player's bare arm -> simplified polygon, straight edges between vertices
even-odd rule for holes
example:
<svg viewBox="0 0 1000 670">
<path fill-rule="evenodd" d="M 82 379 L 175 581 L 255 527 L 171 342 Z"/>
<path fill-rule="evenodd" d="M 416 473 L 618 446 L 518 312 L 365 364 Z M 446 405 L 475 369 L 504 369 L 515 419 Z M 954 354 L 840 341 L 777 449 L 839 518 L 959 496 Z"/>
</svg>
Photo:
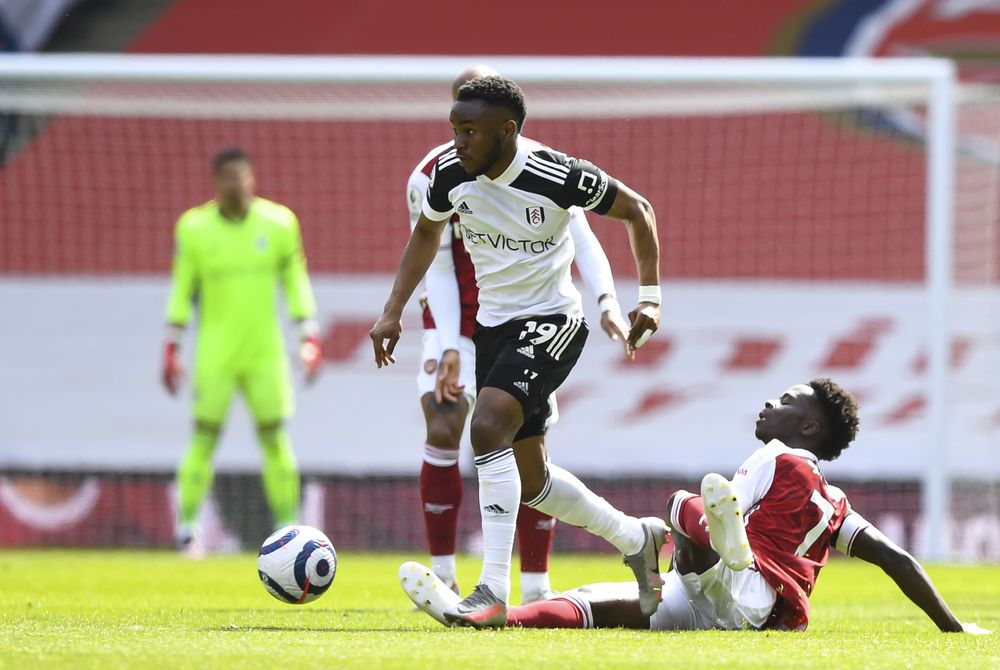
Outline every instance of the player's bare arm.
<svg viewBox="0 0 1000 670">
<path fill-rule="evenodd" d="M 983 633 L 987 632 L 973 624 L 963 624 L 952 612 L 936 589 L 923 567 L 908 553 L 893 542 L 873 526 L 869 526 L 860 533 L 851 546 L 851 555 L 878 566 L 892 579 L 907 597 L 931 618 L 942 632 L 958 632 Z"/>
<path fill-rule="evenodd" d="M 581 210 L 573 210 L 570 219 L 570 231 L 576 250 L 574 261 L 585 285 L 596 297 L 600 313 L 600 325 L 602 330 L 612 341 L 619 342 L 627 359 L 634 360 L 634 351 L 628 344 L 627 335 L 629 328 L 622 314 L 615 290 L 611 267 L 603 248 L 590 227 L 586 217 Z"/>
<path fill-rule="evenodd" d="M 603 332 L 613 341 L 621 342 L 627 360 L 634 360 L 635 350 L 628 342 L 628 332 L 629 328 L 622 316 L 620 306 L 615 296 L 609 292 L 599 296 L 598 303 L 601 314 L 600 326 Z"/>
<path fill-rule="evenodd" d="M 608 217 L 624 221 L 627 227 L 632 251 L 636 262 L 640 287 L 640 298 L 638 304 L 628 315 L 631 323 L 627 341 L 632 350 L 638 348 L 658 329 L 660 318 L 659 275 L 659 251 L 655 215 L 652 207 L 647 200 L 624 184 L 619 182 L 619 189 L 613 205 L 607 213 Z M 655 287 L 655 294 L 646 295 L 643 290 Z"/>
<path fill-rule="evenodd" d="M 381 316 L 376 322 L 370 332 L 374 350 L 376 364 L 378 368 L 394 363 L 393 351 L 402 331 L 401 316 L 406 303 L 430 265 L 440 245 L 440 238 L 447 220 L 436 222 L 421 214 L 404 250 L 393 286 Z"/>
</svg>

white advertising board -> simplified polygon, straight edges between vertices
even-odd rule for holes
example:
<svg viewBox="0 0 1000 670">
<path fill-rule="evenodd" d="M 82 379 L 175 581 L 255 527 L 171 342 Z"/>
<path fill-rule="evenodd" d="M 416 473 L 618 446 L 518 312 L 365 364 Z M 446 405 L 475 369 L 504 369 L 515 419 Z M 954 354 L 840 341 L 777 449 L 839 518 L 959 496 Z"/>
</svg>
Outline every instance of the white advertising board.
<svg viewBox="0 0 1000 670">
<path fill-rule="evenodd" d="M 776 397 L 789 385 L 829 375 L 854 392 L 861 402 L 862 428 L 857 444 L 824 469 L 832 476 L 919 478 L 927 464 L 926 379 L 922 364 L 926 328 L 923 290 L 918 286 L 753 282 L 664 282 L 663 327 L 632 364 L 624 363 L 620 348 L 600 333 L 588 300 L 592 333 L 583 357 L 559 393 L 561 418 L 549 437 L 552 459 L 581 474 L 698 475 L 708 470 L 732 471 L 756 445 L 753 435 L 754 418 L 766 399 Z M 0 406 L 4 428 L 0 443 L 0 467 L 172 470 L 187 442 L 190 428 L 190 386 L 181 398 L 168 397 L 158 383 L 167 279 L 3 279 L 0 284 L 4 326 L 0 331 Z M 420 321 L 413 303 L 407 311 L 395 366 L 377 371 L 366 331 L 380 312 L 392 278 L 318 277 L 313 279 L 326 341 L 326 363 L 321 380 L 306 390 L 297 377 L 297 411 L 290 428 L 302 470 L 338 473 L 415 473 L 418 467 L 425 432 L 413 381 L 420 362 Z M 1000 477 L 1000 291 L 981 289 L 957 292 L 951 311 L 954 346 L 949 400 L 950 432 L 948 467 L 955 476 Z M 236 401 L 217 455 L 218 468 L 255 469 L 260 465 L 252 427 L 240 401 Z M 636 288 L 622 284 L 618 288 L 627 311 Z"/>
</svg>

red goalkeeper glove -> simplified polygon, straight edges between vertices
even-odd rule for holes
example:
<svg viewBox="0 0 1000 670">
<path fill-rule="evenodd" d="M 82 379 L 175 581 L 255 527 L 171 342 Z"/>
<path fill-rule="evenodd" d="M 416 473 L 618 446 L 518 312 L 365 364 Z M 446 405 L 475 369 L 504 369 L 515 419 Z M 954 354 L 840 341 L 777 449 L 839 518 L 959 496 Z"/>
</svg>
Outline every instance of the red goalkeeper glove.
<svg viewBox="0 0 1000 670">
<path fill-rule="evenodd" d="M 301 342 L 299 352 L 307 384 L 312 383 L 318 375 L 323 362 L 323 355 L 317 326 L 313 321 L 307 320 L 300 323 L 300 332 Z"/>
<path fill-rule="evenodd" d="M 183 380 L 184 372 L 180 358 L 180 354 L 179 337 L 173 336 L 168 338 L 165 344 L 161 377 L 162 382 L 165 388 L 170 395 L 176 395 Z"/>
</svg>

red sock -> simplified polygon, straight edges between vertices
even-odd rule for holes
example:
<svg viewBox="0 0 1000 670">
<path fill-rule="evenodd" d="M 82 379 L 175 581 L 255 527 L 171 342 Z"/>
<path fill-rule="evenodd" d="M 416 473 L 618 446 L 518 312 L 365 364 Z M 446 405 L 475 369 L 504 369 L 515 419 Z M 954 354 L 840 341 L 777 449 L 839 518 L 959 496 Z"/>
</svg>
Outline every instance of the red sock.
<svg viewBox="0 0 1000 670">
<path fill-rule="evenodd" d="M 548 561 L 554 535 L 555 519 L 535 509 L 522 504 L 519 509 L 517 520 L 517 533 L 520 556 L 520 566 L 522 572 L 548 572 Z"/>
<path fill-rule="evenodd" d="M 445 556 L 455 554 L 458 514 L 463 495 L 463 483 L 457 463 L 443 467 L 430 464 L 425 461 L 422 466 L 419 478 L 419 487 L 430 553 L 433 556 Z"/>
<path fill-rule="evenodd" d="M 531 628 L 584 628 L 584 615 L 576 604 L 567 599 L 557 598 L 545 601 L 541 601 L 528 605 L 510 607 L 508 611 L 507 625 Z"/>
<path fill-rule="evenodd" d="M 705 516 L 703 500 L 701 496 L 691 496 L 680 502 L 680 509 L 676 512 L 675 519 L 679 523 L 680 529 L 697 545 L 707 549 L 711 548 L 708 532 L 707 520 Z"/>
</svg>

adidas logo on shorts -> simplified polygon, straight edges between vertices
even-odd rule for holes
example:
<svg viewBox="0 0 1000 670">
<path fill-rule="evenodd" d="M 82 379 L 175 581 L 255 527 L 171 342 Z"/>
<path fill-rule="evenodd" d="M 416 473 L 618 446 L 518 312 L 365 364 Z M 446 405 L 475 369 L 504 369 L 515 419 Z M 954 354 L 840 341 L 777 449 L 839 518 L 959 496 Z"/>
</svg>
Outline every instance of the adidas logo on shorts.
<svg viewBox="0 0 1000 670">
<path fill-rule="evenodd" d="M 472 210 L 464 200 L 457 206 L 457 213 L 461 214 L 472 215 L 474 214 Z"/>
<path fill-rule="evenodd" d="M 522 391 L 525 395 L 529 395 L 529 387 L 527 382 L 516 381 L 512 384 L 517 388 Z"/>
<path fill-rule="evenodd" d="M 534 349 L 533 345 L 528 345 L 515 350 L 520 354 L 531 359 L 535 359 L 534 353 Z"/>
</svg>

